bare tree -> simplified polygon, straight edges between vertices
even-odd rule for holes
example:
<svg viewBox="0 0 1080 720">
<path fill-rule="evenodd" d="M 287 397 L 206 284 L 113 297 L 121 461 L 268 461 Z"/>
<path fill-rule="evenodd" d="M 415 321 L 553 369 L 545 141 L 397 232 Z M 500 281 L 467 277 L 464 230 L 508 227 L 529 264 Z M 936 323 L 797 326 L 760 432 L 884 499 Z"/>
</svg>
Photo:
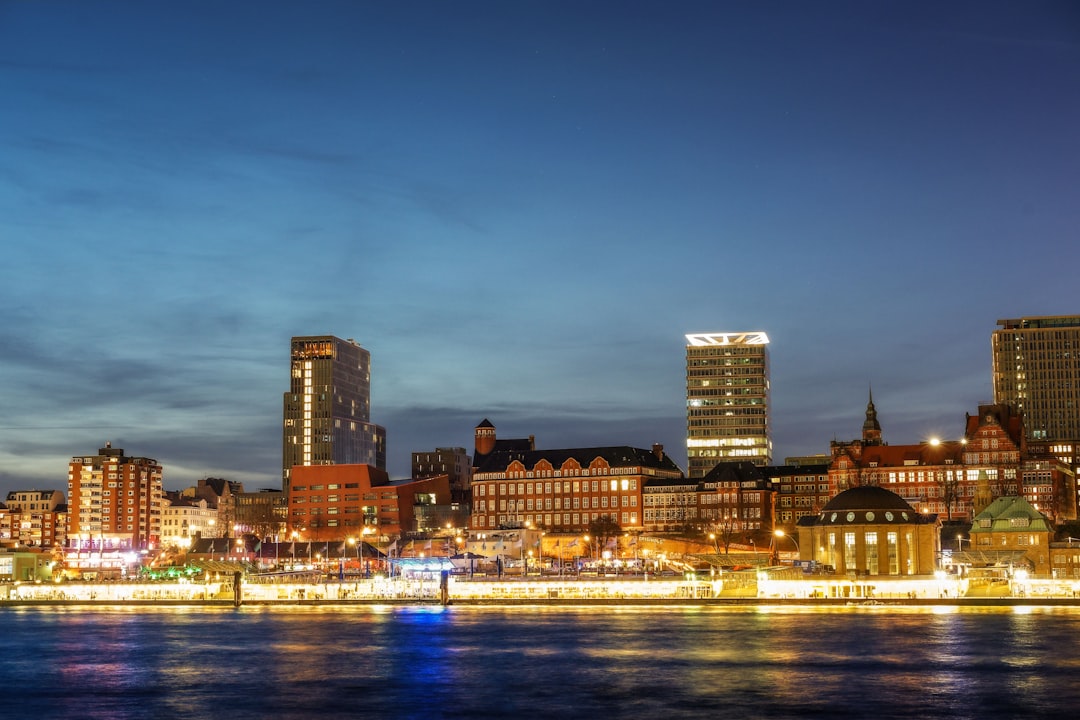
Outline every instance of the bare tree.
<svg viewBox="0 0 1080 720">
<path fill-rule="evenodd" d="M 617 538 L 622 535 L 622 531 L 621 527 L 615 519 L 610 515 L 603 515 L 595 520 L 591 521 L 588 527 L 589 535 L 595 539 L 597 548 L 605 548 L 612 538 Z"/>
</svg>

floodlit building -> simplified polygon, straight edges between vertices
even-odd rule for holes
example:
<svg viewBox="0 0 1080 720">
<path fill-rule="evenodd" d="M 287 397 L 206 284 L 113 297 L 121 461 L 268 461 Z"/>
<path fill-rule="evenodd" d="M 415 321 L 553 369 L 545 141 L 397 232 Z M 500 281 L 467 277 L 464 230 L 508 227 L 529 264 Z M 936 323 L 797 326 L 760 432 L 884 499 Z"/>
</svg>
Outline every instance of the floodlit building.
<svg viewBox="0 0 1080 720">
<path fill-rule="evenodd" d="M 993 564 L 1003 567 L 1026 567 L 1036 574 L 1045 576 L 1050 574 L 1050 548 L 1053 537 L 1053 528 L 1047 517 L 1021 496 L 1004 496 L 997 499 L 975 516 L 970 531 L 969 557 L 980 556 L 983 565 Z"/>
<path fill-rule="evenodd" d="M 44 547 L 62 546 L 66 544 L 66 506 L 63 493 L 59 491 L 21 490 L 9 492 L 3 507 L 0 511 L 0 545 Z"/>
<path fill-rule="evenodd" d="M 268 540 L 285 535 L 287 527 L 287 496 L 281 491 L 274 489 L 264 489 L 257 492 L 241 492 L 234 495 L 235 513 L 231 530 L 234 537 L 251 535 Z"/>
<path fill-rule="evenodd" d="M 293 337 L 291 343 L 289 391 L 284 394 L 282 479 L 284 492 L 288 494 L 292 468 L 297 466 L 348 464 L 367 464 L 382 469 L 386 468 L 386 433 L 383 427 L 370 422 L 370 353 L 352 339 L 346 340 L 328 335 Z"/>
<path fill-rule="evenodd" d="M 720 462 L 747 461 L 759 466 L 771 465 L 772 452 L 770 417 L 770 392 L 768 338 L 765 332 L 744 332 L 740 333 L 703 333 L 686 335 L 687 438 L 689 478 L 701 478 Z"/>
<path fill-rule="evenodd" d="M 69 465 L 68 486 L 68 520 L 67 536 L 70 547 L 141 550 L 153 550 L 161 539 L 162 466 L 152 458 L 126 456 L 123 450 L 108 443 L 94 455 L 72 457 Z"/>
<path fill-rule="evenodd" d="M 163 501 L 162 514 L 162 543 L 179 547 L 189 547 L 193 538 L 212 537 L 217 531 L 218 511 L 203 498 L 176 497 L 171 499 L 167 498 Z"/>
<path fill-rule="evenodd" d="M 473 499 L 470 529 L 478 533 L 497 529 L 534 527 L 561 533 L 586 532 L 591 523 L 606 517 L 618 524 L 623 531 L 642 531 L 644 516 L 643 493 L 647 482 L 683 479 L 683 473 L 658 443 L 651 450 L 622 446 L 537 450 L 532 437 L 527 440 L 498 440 L 494 426 L 486 418 L 475 430 L 475 445 L 472 487 Z"/>
<path fill-rule="evenodd" d="M 994 403 L 1013 405 L 1021 414 L 1028 438 L 1033 440 L 1080 441 L 1080 315 L 1067 316 L 1047 316 L 997 320 L 1000 329 L 991 333 L 992 350 Z"/>
<path fill-rule="evenodd" d="M 882 442 L 880 428 L 871 400 L 861 440 L 831 443 L 832 460 L 828 472 L 830 491 L 833 495 L 854 487 L 879 486 L 888 488 L 920 512 L 937 514 L 950 521 L 959 520 L 969 521 L 997 497 L 1021 495 L 1056 522 L 1077 518 L 1076 476 L 1067 465 L 1053 456 L 1033 456 L 1026 448 L 1021 418 L 1008 405 L 982 405 L 976 415 L 966 415 L 963 436 L 955 440 L 932 439 L 911 445 L 891 445 Z"/>
<path fill-rule="evenodd" d="M 940 523 L 937 515 L 919 512 L 898 495 L 882 487 L 864 486 L 845 490 L 832 499 L 817 515 L 803 517 L 798 524 L 798 545 L 801 559 L 829 569 L 830 574 L 875 576 L 930 575 L 935 571 L 940 550 Z"/>
</svg>

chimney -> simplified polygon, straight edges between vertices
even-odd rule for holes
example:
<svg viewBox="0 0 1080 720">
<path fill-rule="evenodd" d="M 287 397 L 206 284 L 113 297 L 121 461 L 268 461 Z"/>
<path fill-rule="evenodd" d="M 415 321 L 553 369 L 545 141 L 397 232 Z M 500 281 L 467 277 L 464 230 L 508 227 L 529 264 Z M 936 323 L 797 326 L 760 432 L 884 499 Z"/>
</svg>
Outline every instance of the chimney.
<svg viewBox="0 0 1080 720">
<path fill-rule="evenodd" d="M 664 458 L 663 445 L 659 443 L 654 443 L 652 446 L 652 452 L 656 455 L 658 459 L 662 461 Z"/>
</svg>

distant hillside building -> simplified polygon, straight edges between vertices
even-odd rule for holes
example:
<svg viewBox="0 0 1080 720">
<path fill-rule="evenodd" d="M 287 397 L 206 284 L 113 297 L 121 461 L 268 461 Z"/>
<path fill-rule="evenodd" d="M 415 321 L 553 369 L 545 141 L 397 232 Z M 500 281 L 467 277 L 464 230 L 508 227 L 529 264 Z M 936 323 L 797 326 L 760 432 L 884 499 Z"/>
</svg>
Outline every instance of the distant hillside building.
<svg viewBox="0 0 1080 720">
<path fill-rule="evenodd" d="M 282 489 L 288 494 L 292 467 L 298 466 L 346 464 L 368 464 L 381 469 L 386 468 L 386 433 L 384 428 L 370 421 L 370 353 L 353 340 L 343 340 L 332 335 L 293 337 L 291 341 L 290 368 L 290 386 L 283 399 L 283 434 Z"/>
<path fill-rule="evenodd" d="M 688 475 L 692 478 L 701 478 L 720 462 L 747 461 L 759 466 L 770 465 L 772 456 L 770 416 L 770 380 L 768 346 L 769 340 L 765 332 L 742 332 L 738 333 L 703 333 L 686 335 L 686 380 Z"/>
<path fill-rule="evenodd" d="M 161 537 L 162 465 L 150 458 L 126 456 L 123 450 L 107 444 L 96 455 L 76 456 L 70 460 L 68 480 L 68 525 L 67 532 L 69 547 L 91 548 L 151 550 L 159 546 Z"/>
<path fill-rule="evenodd" d="M 257 492 L 246 492 L 238 493 L 234 496 L 235 510 L 231 531 L 232 537 L 241 537 L 247 535 L 253 535 L 268 542 L 275 541 L 285 535 L 287 527 L 287 494 L 275 489 L 264 489 Z"/>
<path fill-rule="evenodd" d="M 776 494 L 771 477 L 776 468 L 759 466 L 749 461 L 737 462 L 726 462 L 718 464 L 700 480 L 699 515 L 713 533 L 726 540 L 733 540 L 744 543 L 758 536 L 772 532 L 775 524 L 775 510 Z"/>
<path fill-rule="evenodd" d="M 827 464 L 808 465 L 758 466 L 750 461 L 717 463 L 703 478 L 687 478 L 648 481 L 644 489 L 645 530 L 658 532 L 695 529 L 712 535 L 717 544 L 748 543 L 770 537 L 775 529 L 781 528 L 792 534 L 798 520 L 804 516 L 817 514 L 831 498 Z"/>
</svg>

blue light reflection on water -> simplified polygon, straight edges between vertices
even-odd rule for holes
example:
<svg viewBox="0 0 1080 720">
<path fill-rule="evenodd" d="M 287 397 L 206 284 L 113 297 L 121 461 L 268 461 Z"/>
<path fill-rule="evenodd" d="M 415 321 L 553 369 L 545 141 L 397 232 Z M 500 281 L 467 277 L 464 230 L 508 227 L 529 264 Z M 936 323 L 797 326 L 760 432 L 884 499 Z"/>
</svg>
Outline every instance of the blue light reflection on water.
<svg viewBox="0 0 1080 720">
<path fill-rule="evenodd" d="M 46 718 L 301 718 L 316 717 L 456 718 L 547 717 L 586 718 L 800 717 L 951 718 L 1066 717 L 1080 707 L 1080 611 L 1061 608 L 1041 610 L 985 609 L 707 607 L 703 608 L 534 607 L 243 608 L 239 610 L 176 608 L 103 609 L 73 608 L 6 609 L 0 612 L 0 682 L 8 691 L 2 716 Z"/>
</svg>

